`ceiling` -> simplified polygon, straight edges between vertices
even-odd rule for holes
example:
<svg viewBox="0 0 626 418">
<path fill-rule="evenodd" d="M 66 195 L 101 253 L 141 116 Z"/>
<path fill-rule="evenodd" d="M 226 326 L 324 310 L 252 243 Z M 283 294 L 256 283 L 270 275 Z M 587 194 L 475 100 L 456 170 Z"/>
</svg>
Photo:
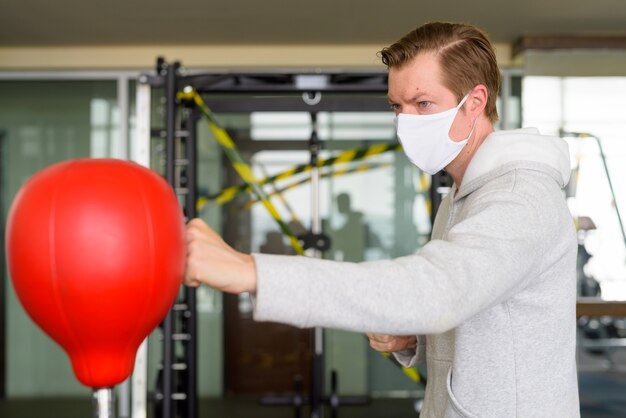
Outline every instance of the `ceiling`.
<svg viewBox="0 0 626 418">
<path fill-rule="evenodd" d="M 622 0 L 482 0 L 464 1 L 442 0 L 361 0 L 313 0 L 105 0 L 0 0 L 0 46 L 158 45 L 307 44 L 389 44 L 419 24 L 432 20 L 462 21 L 478 25 L 487 30 L 496 43 L 511 43 L 524 34 L 551 34 L 626 33 L 626 3 Z"/>
</svg>

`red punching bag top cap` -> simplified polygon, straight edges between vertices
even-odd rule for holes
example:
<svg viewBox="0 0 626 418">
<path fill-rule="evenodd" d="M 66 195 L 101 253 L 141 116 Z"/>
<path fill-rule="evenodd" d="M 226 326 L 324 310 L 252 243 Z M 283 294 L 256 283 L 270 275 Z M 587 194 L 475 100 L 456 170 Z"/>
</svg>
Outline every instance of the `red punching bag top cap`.
<svg viewBox="0 0 626 418">
<path fill-rule="evenodd" d="M 19 300 L 35 323 L 64 348 L 71 360 L 74 372 L 81 383 L 92 388 L 111 387 L 125 380 L 131 374 L 138 346 L 161 321 L 175 300 L 184 272 L 185 255 L 184 236 L 184 220 L 178 200 L 170 186 L 155 172 L 132 162 L 109 159 L 78 159 L 59 163 L 43 169 L 30 178 L 19 191 L 12 204 L 7 221 L 6 243 L 9 272 Z"/>
</svg>

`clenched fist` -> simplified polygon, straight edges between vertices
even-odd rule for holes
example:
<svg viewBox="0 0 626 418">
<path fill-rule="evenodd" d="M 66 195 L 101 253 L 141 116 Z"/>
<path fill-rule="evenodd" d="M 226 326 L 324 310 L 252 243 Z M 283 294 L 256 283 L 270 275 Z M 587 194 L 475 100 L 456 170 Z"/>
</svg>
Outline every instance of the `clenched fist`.
<svg viewBox="0 0 626 418">
<path fill-rule="evenodd" d="M 369 339 L 370 345 L 374 350 L 381 352 L 396 352 L 411 348 L 416 348 L 417 340 L 416 336 L 396 336 L 381 334 L 366 334 Z"/>
<path fill-rule="evenodd" d="M 224 242 L 222 238 L 201 219 L 192 219 L 186 226 L 186 240 L 187 250 L 186 271 L 184 281 L 185 285 L 195 287 L 204 284 L 221 291 L 231 293 L 256 292 L 256 271 L 253 256 L 237 251 Z"/>
</svg>

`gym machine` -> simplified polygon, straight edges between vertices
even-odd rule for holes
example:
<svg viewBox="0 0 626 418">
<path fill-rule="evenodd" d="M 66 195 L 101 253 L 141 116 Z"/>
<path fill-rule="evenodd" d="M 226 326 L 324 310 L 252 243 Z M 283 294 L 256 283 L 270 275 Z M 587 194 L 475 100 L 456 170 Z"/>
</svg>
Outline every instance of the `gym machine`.
<svg viewBox="0 0 626 418">
<path fill-rule="evenodd" d="M 614 365 L 613 352 L 626 346 L 626 320 L 623 315 L 624 304 L 619 302 L 602 300 L 600 283 L 596 279 L 585 272 L 585 266 L 592 256 L 585 247 L 585 236 L 590 231 L 596 229 L 596 226 L 591 218 L 585 217 L 578 218 L 579 238 L 577 267 L 578 309 L 578 327 L 583 337 L 579 344 L 593 354 L 606 356 L 609 365 Z M 567 131 L 561 128 L 558 135 L 563 138 L 574 138 L 585 141 L 594 141 L 597 145 L 604 172 L 624 245 L 626 248 L 626 234 L 620 209 L 615 192 L 601 140 L 595 135 L 588 133 Z M 571 197 L 575 196 L 576 183 L 577 179 L 573 178 L 568 186 Z"/>
<path fill-rule="evenodd" d="M 322 233 L 318 204 L 319 198 L 319 171 L 315 168 L 321 144 L 317 136 L 317 113 L 325 111 L 388 111 L 386 72 L 360 72 L 204 73 L 185 72 L 179 62 L 169 63 L 160 57 L 157 62 L 155 75 L 141 75 L 137 88 L 137 124 L 140 137 L 138 142 L 149 149 L 149 137 L 165 139 L 165 177 L 179 195 L 186 219 L 195 218 L 195 203 L 197 199 L 196 174 L 196 126 L 201 116 L 194 105 L 177 99 L 177 92 L 190 88 L 198 92 L 210 109 L 216 113 L 267 111 L 294 111 L 307 112 L 311 115 L 313 128 L 308 147 L 312 168 L 312 209 L 311 230 L 300 239 L 304 246 L 315 256 L 319 256 L 329 245 L 328 239 Z M 161 325 L 163 353 L 155 395 L 151 397 L 155 407 L 155 416 L 159 418 L 197 418 L 197 343 L 195 289 L 182 289 L 179 299 Z M 312 418 L 322 418 L 325 406 L 329 404 L 332 417 L 336 417 L 340 405 L 356 405 L 368 402 L 367 397 L 341 397 L 337 395 L 338 376 L 334 371 L 331 375 L 331 396 L 324 396 L 323 329 L 316 329 L 314 333 L 310 396 L 306 400 L 301 392 L 302 384 L 296 376 L 294 395 L 285 397 L 264 397 L 261 404 L 293 406 L 296 418 L 301 416 L 304 405 L 309 404 Z M 162 89 L 165 110 L 163 127 L 155 128 L 150 123 L 150 97 L 153 89 Z M 133 380 L 133 395 L 147 391 L 145 355 L 139 356 Z M 450 182 L 445 173 L 433 177 L 431 191 L 434 213 Z M 133 418 L 145 418 L 146 403 L 142 396 L 133 396 Z M 239 94 L 256 94 L 255 100 L 231 100 Z"/>
</svg>

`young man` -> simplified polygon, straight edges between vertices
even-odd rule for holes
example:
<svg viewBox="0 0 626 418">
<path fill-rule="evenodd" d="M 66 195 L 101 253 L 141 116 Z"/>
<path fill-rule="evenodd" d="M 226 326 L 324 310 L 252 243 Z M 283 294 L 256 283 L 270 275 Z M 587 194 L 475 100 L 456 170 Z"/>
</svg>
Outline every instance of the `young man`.
<svg viewBox="0 0 626 418">
<path fill-rule="evenodd" d="M 415 254 L 388 261 L 345 263 L 299 257 L 242 254 L 229 247 L 201 220 L 189 222 L 186 283 L 192 287 L 204 283 L 223 291 L 237 293 L 247 291 L 256 295 L 255 319 L 277 321 L 301 327 L 324 326 L 368 333 L 373 348 L 392 352 L 406 366 L 426 359 L 429 379 L 421 418 L 579 417 L 575 356 L 576 238 L 573 223 L 561 191 L 570 177 L 568 146 L 559 138 L 542 136 L 534 129 L 494 132 L 499 75 L 493 48 L 483 32 L 469 25 L 435 22 L 419 27 L 380 53 L 389 70 L 389 100 L 397 116 L 398 136 L 409 159 L 421 169 L 432 174 L 444 168 L 454 179 L 453 191 L 443 201 L 433 227 L 432 240 Z"/>
</svg>

